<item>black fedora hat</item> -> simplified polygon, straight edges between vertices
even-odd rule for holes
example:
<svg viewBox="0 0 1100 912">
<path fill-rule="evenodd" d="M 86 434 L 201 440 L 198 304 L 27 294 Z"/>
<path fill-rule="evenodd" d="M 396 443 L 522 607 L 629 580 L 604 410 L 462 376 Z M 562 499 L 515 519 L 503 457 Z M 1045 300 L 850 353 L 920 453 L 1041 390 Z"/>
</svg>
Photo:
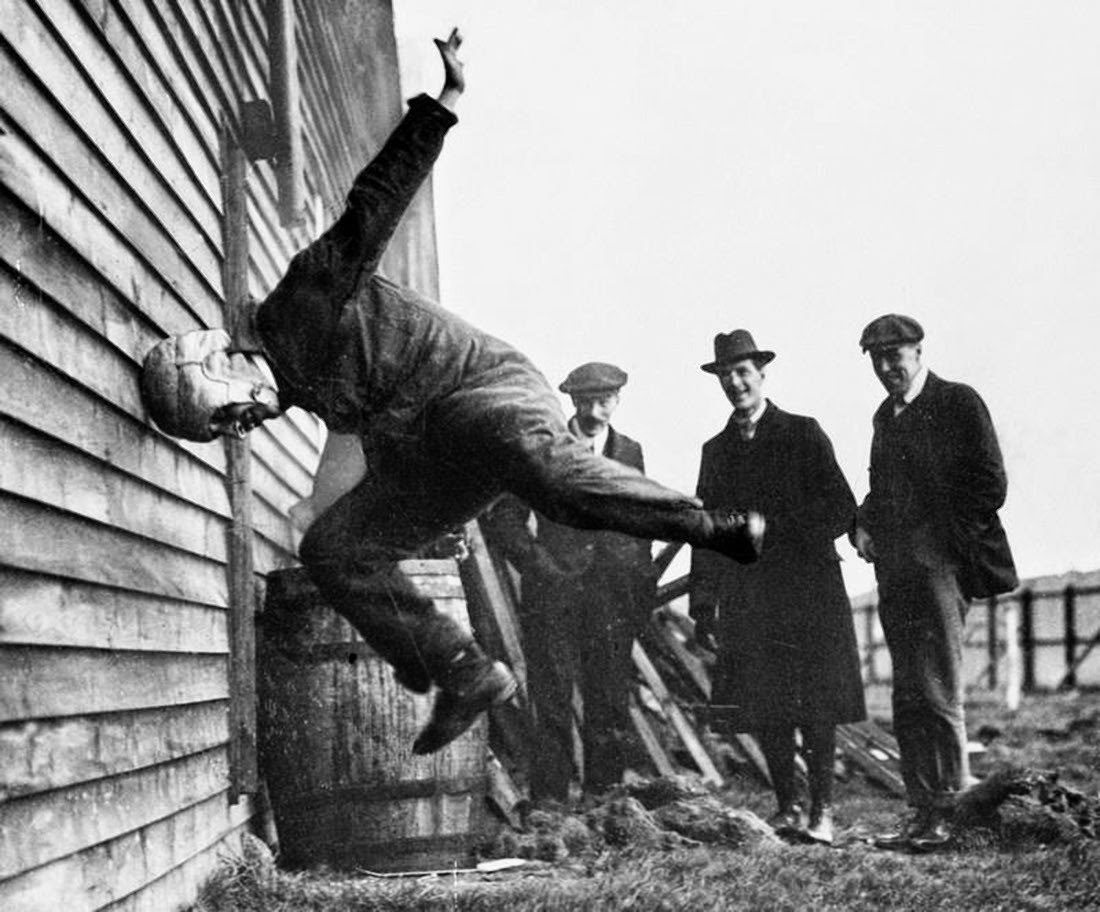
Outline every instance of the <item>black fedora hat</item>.
<svg viewBox="0 0 1100 912">
<path fill-rule="evenodd" d="M 728 333 L 720 333 L 714 337 L 715 360 L 701 366 L 702 370 L 711 373 L 720 373 L 740 361 L 751 359 L 760 367 L 772 361 L 776 354 L 772 351 L 758 349 L 750 332 L 743 329 L 736 329 Z"/>
</svg>

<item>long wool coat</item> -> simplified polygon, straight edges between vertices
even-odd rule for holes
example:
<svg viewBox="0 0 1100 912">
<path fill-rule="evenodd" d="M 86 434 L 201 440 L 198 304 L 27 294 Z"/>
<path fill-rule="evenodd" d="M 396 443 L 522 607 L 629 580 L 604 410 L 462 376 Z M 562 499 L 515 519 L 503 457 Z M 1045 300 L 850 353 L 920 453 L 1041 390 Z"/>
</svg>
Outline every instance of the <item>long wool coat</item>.
<svg viewBox="0 0 1100 912">
<path fill-rule="evenodd" d="M 723 709 L 738 731 L 751 731 L 765 726 L 856 721 L 866 717 L 851 608 L 842 581 L 834 541 L 851 528 L 855 510 L 854 497 L 836 462 L 831 442 L 814 419 L 785 413 L 769 402 L 752 439 L 743 441 L 732 419 L 725 429 L 703 447 L 697 494 L 707 507 L 758 511 L 767 521 L 762 554 L 757 563 L 742 565 L 722 556 L 694 550 L 691 574 L 691 609 L 694 616 L 716 608 L 719 652 L 713 683 L 712 704 Z"/>
</svg>

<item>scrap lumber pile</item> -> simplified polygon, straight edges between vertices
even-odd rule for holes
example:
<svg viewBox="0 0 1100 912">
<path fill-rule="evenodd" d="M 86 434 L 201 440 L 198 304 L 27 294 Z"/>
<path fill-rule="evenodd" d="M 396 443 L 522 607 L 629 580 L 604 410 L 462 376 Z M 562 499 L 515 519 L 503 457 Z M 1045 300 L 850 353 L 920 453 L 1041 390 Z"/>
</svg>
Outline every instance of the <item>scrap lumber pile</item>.
<svg viewBox="0 0 1100 912">
<path fill-rule="evenodd" d="M 668 605 L 689 590 L 687 575 L 659 587 L 649 626 L 634 643 L 632 656 L 638 679 L 631 698 L 630 713 L 636 734 L 658 776 L 669 778 L 691 773 L 713 787 L 721 787 L 729 775 L 743 771 L 769 785 L 765 760 L 755 740 L 747 734 L 719 734 L 707 724 L 710 689 L 708 662 L 714 658 L 694 645 L 691 620 Z M 524 688 L 526 667 L 517 615 L 518 591 L 516 572 L 488 547 L 476 521 L 466 528 L 470 556 L 461 566 L 472 623 L 481 643 L 512 666 Z M 847 769 L 857 768 L 870 780 L 896 794 L 905 794 L 898 768 L 898 752 L 895 740 L 871 721 L 838 727 L 838 746 Z M 524 780 L 524 746 L 529 743 L 529 716 L 524 706 L 506 705 L 491 712 L 490 744 L 507 779 Z M 493 790 L 500 811 L 507 819 L 516 816 L 521 790 L 510 784 Z M 668 567 L 680 546 L 671 544 L 655 557 L 655 569 L 661 573 Z"/>
</svg>

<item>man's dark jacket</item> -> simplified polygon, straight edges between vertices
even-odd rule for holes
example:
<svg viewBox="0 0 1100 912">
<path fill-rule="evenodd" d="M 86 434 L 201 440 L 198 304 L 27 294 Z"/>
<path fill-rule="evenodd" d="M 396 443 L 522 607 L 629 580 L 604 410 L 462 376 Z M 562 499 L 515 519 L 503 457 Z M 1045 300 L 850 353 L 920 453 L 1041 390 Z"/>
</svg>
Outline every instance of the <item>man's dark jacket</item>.
<svg viewBox="0 0 1100 912">
<path fill-rule="evenodd" d="M 859 523 L 870 533 L 880 561 L 914 560 L 921 562 L 945 560 L 957 566 L 961 590 L 967 598 L 982 598 L 1012 590 L 1019 583 L 1008 542 L 997 512 L 1006 498 L 1007 480 L 999 445 L 989 412 L 977 392 L 963 384 L 946 381 L 930 372 L 921 393 L 895 417 L 892 399 L 885 400 L 874 414 L 869 493 L 859 511 Z"/>
<path fill-rule="evenodd" d="M 743 440 L 732 418 L 723 431 L 703 446 L 697 493 L 707 507 L 758 511 L 767 522 L 761 557 L 755 564 L 741 564 L 694 549 L 691 572 L 691 611 L 694 617 L 717 610 L 718 661 L 714 673 L 712 704 L 722 707 L 738 730 L 753 730 L 766 726 L 855 721 L 864 718 L 865 711 L 852 614 L 840 571 L 834 540 L 851 529 L 856 502 L 836 461 L 831 443 L 814 419 L 784 412 L 769 402 L 751 440 Z"/>
</svg>

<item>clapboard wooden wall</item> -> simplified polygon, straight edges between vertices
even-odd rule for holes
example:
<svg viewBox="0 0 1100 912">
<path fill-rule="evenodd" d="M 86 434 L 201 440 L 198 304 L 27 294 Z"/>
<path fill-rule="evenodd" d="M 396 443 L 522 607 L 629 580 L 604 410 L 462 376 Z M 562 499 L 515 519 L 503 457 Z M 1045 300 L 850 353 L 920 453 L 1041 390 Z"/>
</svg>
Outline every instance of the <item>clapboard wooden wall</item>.
<svg viewBox="0 0 1100 912">
<path fill-rule="evenodd" d="M 224 324 L 222 130 L 235 134 L 242 102 L 269 98 L 265 0 L 0 0 L 0 542 L 0 910 L 171 909 L 191 901 L 219 857 L 252 824 L 253 800 L 230 801 L 227 553 L 230 512 L 223 445 L 179 443 L 156 432 L 145 418 L 136 383 L 143 354 L 165 334 Z M 306 199 L 321 218 L 288 232 L 278 222 L 275 174 L 265 162 L 248 167 L 249 289 L 260 297 L 274 284 L 292 254 L 339 211 L 351 179 L 400 117 L 402 106 L 389 0 L 301 0 L 296 4 Z M 253 434 L 251 468 L 255 569 L 260 573 L 291 563 L 296 542 L 285 511 L 309 491 L 322 429 L 300 411 Z M 429 293 L 436 292 L 430 197 L 425 192 L 384 262 L 384 272 Z"/>
</svg>

